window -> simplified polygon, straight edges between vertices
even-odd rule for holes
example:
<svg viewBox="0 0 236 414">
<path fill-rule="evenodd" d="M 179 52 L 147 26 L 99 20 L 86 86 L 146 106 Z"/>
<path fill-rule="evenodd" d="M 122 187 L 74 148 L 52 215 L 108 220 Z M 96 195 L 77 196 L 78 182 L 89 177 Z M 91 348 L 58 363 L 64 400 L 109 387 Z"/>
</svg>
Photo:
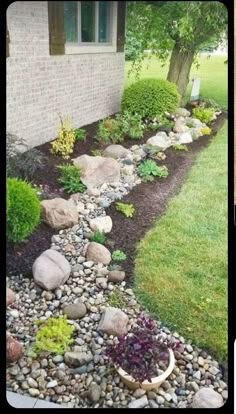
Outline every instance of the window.
<svg viewBox="0 0 236 414">
<path fill-rule="evenodd" d="M 108 1 L 83 1 L 79 2 L 73 1 L 64 2 L 64 23 L 66 43 L 84 45 L 88 45 L 111 44 L 112 41 L 111 36 L 112 12 L 112 2 Z"/>
</svg>

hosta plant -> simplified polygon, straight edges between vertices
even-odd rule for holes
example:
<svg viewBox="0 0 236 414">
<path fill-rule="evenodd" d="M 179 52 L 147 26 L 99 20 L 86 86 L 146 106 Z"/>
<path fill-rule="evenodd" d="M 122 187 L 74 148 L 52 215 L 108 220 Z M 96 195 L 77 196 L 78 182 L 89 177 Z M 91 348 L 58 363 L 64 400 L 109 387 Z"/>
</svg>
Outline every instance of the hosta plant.
<svg viewBox="0 0 236 414">
<path fill-rule="evenodd" d="M 163 166 L 158 166 L 154 161 L 150 160 L 145 160 L 145 161 L 141 163 L 138 167 L 138 173 L 140 177 L 141 177 L 143 181 L 151 181 L 156 177 L 167 177 L 168 175 L 168 171 L 167 167 Z"/>
<path fill-rule="evenodd" d="M 132 204 L 129 204 L 118 202 L 116 204 L 116 210 L 120 212 L 126 216 L 128 218 L 132 218 L 134 214 L 135 210 L 135 209 Z"/>
<path fill-rule="evenodd" d="M 126 255 L 123 251 L 119 250 L 114 250 L 112 254 L 112 260 L 115 261 L 124 261 L 126 259 Z"/>
<path fill-rule="evenodd" d="M 56 168 L 61 172 L 61 177 L 57 180 L 62 184 L 65 191 L 70 194 L 70 193 L 83 192 L 86 190 L 86 186 L 81 182 L 80 177 L 80 172 L 79 168 L 69 164 L 64 164 L 66 165 L 60 165 Z"/>
<path fill-rule="evenodd" d="M 169 357 L 169 353 L 168 348 L 177 349 L 181 346 L 177 341 L 164 340 L 153 319 L 147 318 L 142 314 L 138 317 L 136 326 L 128 334 L 120 336 L 117 339 L 114 343 L 107 346 L 105 354 L 110 363 L 114 364 L 117 368 L 121 367 L 126 372 L 133 377 L 134 381 L 141 383 L 146 380 L 150 382 L 153 377 L 157 376 L 157 369 L 165 363 L 168 367 Z"/>
</svg>

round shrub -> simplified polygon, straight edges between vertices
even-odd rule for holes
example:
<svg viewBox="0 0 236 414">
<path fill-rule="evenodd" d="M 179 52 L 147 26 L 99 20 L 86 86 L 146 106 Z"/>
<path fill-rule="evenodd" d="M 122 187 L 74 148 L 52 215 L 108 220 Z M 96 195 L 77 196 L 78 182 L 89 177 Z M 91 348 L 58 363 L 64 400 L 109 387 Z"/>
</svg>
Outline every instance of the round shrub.
<svg viewBox="0 0 236 414">
<path fill-rule="evenodd" d="M 40 203 L 38 198 L 35 192 L 31 186 L 25 182 L 16 178 L 7 178 L 7 199 L 9 198 L 10 202 L 11 203 L 7 202 L 7 211 L 8 209 L 7 218 L 7 240 L 11 242 L 19 242 L 23 240 L 30 234 L 31 234 L 40 221 Z"/>
<path fill-rule="evenodd" d="M 136 113 L 142 116 L 142 118 L 153 119 L 158 115 L 162 114 L 166 111 L 172 113 L 174 112 L 178 105 L 180 97 L 177 88 L 175 84 L 170 82 L 166 80 L 152 79 L 143 79 L 128 87 L 124 92 L 122 98 L 121 103 L 122 111 L 126 110 L 133 113 Z"/>
</svg>

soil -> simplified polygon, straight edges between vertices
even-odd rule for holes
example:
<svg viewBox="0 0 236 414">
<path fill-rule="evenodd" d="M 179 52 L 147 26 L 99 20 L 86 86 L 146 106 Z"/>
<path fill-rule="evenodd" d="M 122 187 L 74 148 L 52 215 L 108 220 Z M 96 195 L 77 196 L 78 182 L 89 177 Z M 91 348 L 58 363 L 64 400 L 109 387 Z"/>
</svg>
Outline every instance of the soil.
<svg viewBox="0 0 236 414">
<path fill-rule="evenodd" d="M 196 155 L 202 148 L 207 146 L 222 124 L 228 113 L 222 113 L 212 125 L 212 133 L 208 136 L 202 137 L 188 146 L 188 151 L 177 151 L 172 148 L 167 149 L 165 153 L 167 157 L 166 160 L 157 162 L 160 165 L 167 165 L 170 175 L 166 178 L 160 179 L 147 183 L 142 183 L 134 188 L 129 194 L 122 199 L 122 202 L 130 203 L 134 205 L 135 209 L 135 214 L 132 219 L 128 219 L 120 213 L 116 211 L 114 203 L 106 210 L 107 214 L 111 216 L 113 223 L 113 228 L 107 243 L 110 248 L 121 249 L 127 254 L 127 260 L 121 264 L 126 272 L 127 280 L 131 283 L 134 263 L 135 248 L 137 243 L 151 226 L 154 220 L 158 219 L 164 212 L 169 198 L 177 193 L 186 176 L 186 175 L 192 164 Z M 32 277 L 31 272 L 33 263 L 38 256 L 44 251 L 50 247 L 51 242 L 51 238 L 55 231 L 41 222 L 36 231 L 29 237 L 27 241 L 13 246 L 8 244 L 6 257 L 7 267 L 6 271 L 9 276 L 20 273 L 27 277 Z M 31 182 L 36 185 L 48 185 L 51 193 L 58 194 L 61 187 L 58 182 L 59 175 L 56 166 L 65 162 L 61 158 L 50 153 L 50 142 L 37 147 L 46 156 L 46 161 L 43 169 L 37 171 Z M 95 149 L 104 149 L 108 144 L 100 145 L 94 139 L 97 130 L 98 122 L 82 127 L 87 131 L 86 142 L 76 142 L 71 158 L 75 158 L 83 154 L 91 155 L 91 151 Z M 127 148 L 137 144 L 145 143 L 147 139 L 155 134 L 153 131 L 147 131 L 142 140 L 128 140 L 121 143 Z M 69 198 L 68 194 L 61 192 L 60 196 L 64 198 Z"/>
</svg>

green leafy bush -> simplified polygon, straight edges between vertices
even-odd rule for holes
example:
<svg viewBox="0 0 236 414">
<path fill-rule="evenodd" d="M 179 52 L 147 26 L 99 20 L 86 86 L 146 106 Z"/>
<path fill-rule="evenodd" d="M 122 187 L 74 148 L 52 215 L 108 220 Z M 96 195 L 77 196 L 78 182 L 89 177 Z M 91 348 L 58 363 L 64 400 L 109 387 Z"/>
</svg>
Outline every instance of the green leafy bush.
<svg viewBox="0 0 236 414">
<path fill-rule="evenodd" d="M 63 187 L 66 192 L 70 194 L 71 193 L 81 192 L 82 193 L 86 190 L 86 186 L 81 182 L 80 177 L 81 174 L 79 168 L 76 167 L 72 165 L 66 164 L 62 165 L 57 166 L 61 173 L 61 177 L 57 180 L 64 185 L 63 186 Z"/>
<path fill-rule="evenodd" d="M 121 129 L 123 134 L 128 136 L 128 138 L 133 139 L 139 139 L 143 137 L 144 127 L 141 116 L 138 114 L 133 114 L 127 111 L 125 111 L 121 113 L 116 115 L 116 119 L 120 124 Z"/>
<path fill-rule="evenodd" d="M 123 214 L 128 218 L 132 218 L 135 211 L 135 209 L 132 204 L 127 204 L 119 202 L 117 202 L 116 205 L 116 210 L 121 212 Z"/>
<path fill-rule="evenodd" d="M 36 321 L 37 324 L 43 324 L 36 333 L 35 343 L 34 343 L 30 352 L 33 357 L 45 352 L 48 353 L 63 355 L 69 346 L 73 341 L 71 338 L 74 328 L 73 326 L 68 324 L 66 316 L 61 316 L 57 318 L 50 318 L 45 321 Z"/>
<path fill-rule="evenodd" d="M 163 166 L 162 167 L 157 165 L 154 161 L 150 160 L 145 160 L 145 161 L 141 163 L 138 167 L 138 174 L 142 177 L 143 181 L 151 181 L 155 178 L 153 177 L 166 177 L 168 176 L 168 172 L 167 167 Z"/>
<path fill-rule="evenodd" d="M 207 108 L 197 107 L 192 110 L 193 117 L 198 119 L 202 122 L 208 124 L 212 119 L 215 112 L 214 108 Z"/>
<path fill-rule="evenodd" d="M 124 139 L 123 133 L 120 122 L 116 119 L 106 118 L 106 119 L 99 122 L 96 138 L 96 140 L 100 142 L 107 143 L 111 142 L 114 144 L 119 143 L 117 142 L 122 142 Z"/>
<path fill-rule="evenodd" d="M 85 141 L 86 137 L 86 131 L 84 129 L 80 128 L 76 128 L 75 130 L 74 128 L 75 140 L 78 141 Z"/>
<path fill-rule="evenodd" d="M 103 151 L 98 149 L 95 149 L 91 151 L 91 154 L 94 156 L 102 156 L 103 155 Z"/>
<path fill-rule="evenodd" d="M 139 114 L 142 118 L 146 118 L 150 120 L 154 118 L 158 115 L 162 114 L 166 111 L 172 113 L 177 108 L 179 101 L 179 96 L 178 91 L 176 85 L 166 80 L 152 79 L 142 79 L 137 82 L 126 88 L 123 94 L 121 104 L 123 112 L 126 110 L 130 112 Z"/>
<path fill-rule="evenodd" d="M 29 184 L 23 181 L 16 178 L 7 177 L 7 197 L 8 201 L 7 212 L 7 240 L 11 242 L 19 242 L 24 240 L 27 236 L 31 234 L 39 223 L 40 219 L 40 203 L 35 191 Z"/>
<path fill-rule="evenodd" d="M 204 135 L 210 135 L 212 130 L 210 130 L 212 129 L 208 127 L 204 127 L 202 128 L 201 129 L 201 134 Z"/>
<path fill-rule="evenodd" d="M 174 144 L 172 145 L 173 149 L 174 149 L 178 151 L 188 151 L 188 149 L 186 145 L 182 144 Z"/>
<path fill-rule="evenodd" d="M 96 231 L 92 233 L 89 236 L 89 240 L 93 242 L 96 242 L 101 244 L 105 244 L 106 240 L 106 237 L 104 233 L 99 231 Z"/>
<path fill-rule="evenodd" d="M 126 255 L 123 251 L 119 250 L 114 250 L 112 254 L 112 260 L 117 261 L 124 261 L 126 259 Z"/>
</svg>

